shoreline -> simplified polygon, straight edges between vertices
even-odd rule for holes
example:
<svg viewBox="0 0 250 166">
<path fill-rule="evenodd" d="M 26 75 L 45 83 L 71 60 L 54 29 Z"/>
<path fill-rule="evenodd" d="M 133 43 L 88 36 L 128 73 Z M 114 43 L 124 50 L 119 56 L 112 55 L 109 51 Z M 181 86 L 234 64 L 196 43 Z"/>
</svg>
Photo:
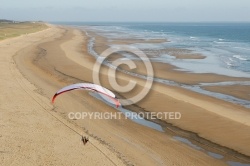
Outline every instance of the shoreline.
<svg viewBox="0 0 250 166">
<path fill-rule="evenodd" d="M 193 149 L 184 144 L 174 140 L 169 136 L 130 122 L 125 120 L 105 122 L 101 121 L 90 122 L 80 121 L 69 121 L 66 114 L 70 111 L 106 111 L 115 112 L 116 110 L 111 108 L 102 102 L 97 101 L 87 94 L 77 93 L 75 94 L 70 94 L 61 98 L 53 109 L 53 113 L 58 114 L 70 124 L 74 124 L 78 126 L 84 126 L 84 131 L 90 135 L 92 140 L 101 143 L 108 147 L 114 153 L 127 165 L 131 164 L 142 165 L 146 163 L 149 165 L 157 163 L 162 166 L 168 163 L 177 164 L 175 163 L 184 164 L 223 165 L 225 162 L 210 157 L 203 153 Z M 49 99 L 57 89 L 61 86 L 78 81 L 83 81 L 92 82 L 92 67 L 95 60 L 88 54 L 87 45 L 87 37 L 80 31 L 75 29 L 67 28 L 57 38 L 40 44 L 36 47 L 27 48 L 18 53 L 15 58 L 19 68 L 28 80 L 40 88 L 39 93 Z M 185 130 L 191 131 L 195 129 L 198 134 L 205 138 L 210 138 L 222 131 L 228 131 L 224 134 L 231 137 L 234 132 L 236 136 L 245 133 L 237 141 L 243 141 L 240 146 L 236 142 L 233 149 L 237 149 L 242 153 L 250 150 L 246 147 L 242 149 L 242 146 L 247 145 L 247 140 L 242 139 L 250 137 L 246 132 L 249 128 L 249 124 L 239 124 L 235 119 L 235 115 L 232 111 L 228 116 L 233 115 L 233 119 L 229 120 L 223 116 L 228 112 L 222 112 L 220 116 L 182 101 L 187 97 L 179 98 L 172 98 L 164 91 L 168 92 L 163 85 L 156 83 L 152 90 L 153 92 L 143 101 L 138 104 L 143 108 L 147 109 L 142 111 L 156 111 L 145 100 L 153 100 L 157 106 L 158 97 L 162 97 L 170 103 L 169 107 L 176 111 L 184 108 L 190 110 L 186 113 L 182 112 L 186 120 L 180 123 L 177 123 L 172 121 L 168 122 L 177 127 L 183 128 Z M 203 95 L 193 94 L 185 90 L 174 88 L 175 90 L 171 92 L 174 96 L 178 93 L 183 93 L 198 97 Z M 200 126 L 196 126 L 189 122 L 188 118 L 192 118 L 195 122 L 194 118 L 201 119 L 197 124 L 207 119 L 205 123 Z M 123 81 L 133 77 L 119 73 L 117 78 Z M 222 137 L 211 141 L 218 142 L 223 146 L 224 141 L 229 143 L 230 141 Z M 240 107 L 232 106 L 239 109 L 242 114 L 237 118 L 243 118 L 240 116 L 249 115 L 244 113 Z M 241 131 L 230 131 L 228 126 L 233 126 Z M 223 125 L 214 133 L 213 127 L 220 124 Z M 210 102 L 216 101 L 202 96 L 202 100 L 209 99 Z M 212 125 L 205 130 L 201 128 L 208 125 Z M 141 159 L 132 157 L 140 155 L 143 157 Z M 244 160 L 235 158 L 235 161 L 241 162 Z M 138 110 L 142 108 L 136 107 L 130 110 Z M 142 79 L 135 78 L 138 82 L 142 82 Z M 214 120 L 214 124 L 210 124 L 209 120 Z M 105 77 L 106 67 L 103 72 L 103 77 Z M 174 102 L 177 102 L 180 107 L 176 107 Z M 218 101 L 215 103 L 222 103 L 224 107 L 225 103 Z M 162 109 L 158 103 L 158 110 Z M 232 107 L 230 103 L 226 108 Z M 205 115 L 200 115 L 202 110 Z M 65 104 L 65 100 L 71 101 Z M 155 136 L 156 140 L 149 135 Z M 109 87 L 107 82 L 103 83 Z M 164 93 L 159 93 L 161 89 Z M 99 128 L 100 125 L 105 128 Z M 227 160 L 226 156 L 223 160 Z M 159 103 L 165 100 L 160 100 Z M 183 127 L 186 125 L 190 127 Z"/>
<path fill-rule="evenodd" d="M 155 73 L 154 72 L 155 81 L 168 85 L 173 86 L 181 87 L 188 90 L 205 95 L 209 96 L 235 104 L 250 108 L 250 99 L 249 95 L 250 91 L 248 90 L 250 86 L 250 78 L 246 77 L 236 77 L 211 73 L 196 73 L 192 72 L 184 71 L 183 72 L 181 68 L 177 67 L 170 63 L 155 61 L 149 57 L 155 57 L 159 56 L 160 51 L 151 50 L 151 53 L 148 54 L 149 50 L 146 50 L 146 54 L 150 59 L 154 69 Z M 93 31 L 86 30 L 82 29 L 92 36 L 91 41 L 89 48 L 91 50 L 90 54 L 96 56 L 100 55 L 103 51 L 113 44 L 117 45 L 113 41 L 102 36 Z M 167 48 L 165 51 L 172 54 L 170 56 L 177 54 L 176 58 L 181 57 L 184 59 L 204 59 L 205 55 L 194 53 L 193 54 L 191 50 L 171 48 Z M 143 63 L 135 59 L 134 61 L 137 67 L 131 74 L 132 75 L 136 74 L 140 78 L 146 75 L 146 70 Z M 239 91 L 224 90 L 223 88 L 227 86 L 209 87 L 205 87 L 215 84 L 222 84 L 226 82 L 232 82 L 235 81 L 235 85 L 233 86 L 238 86 Z M 111 61 L 124 57 L 118 54 L 108 59 Z M 129 69 L 125 66 L 119 67 L 120 70 L 124 70 L 126 74 Z M 120 39 L 116 38 L 116 41 L 118 41 L 118 47 L 119 45 L 119 40 L 123 41 L 125 39 Z M 241 82 L 248 82 L 248 85 L 241 85 Z M 135 42 L 129 42 L 132 44 L 136 44 L 136 39 Z M 135 40 L 127 38 L 129 41 L 133 41 Z M 96 43 L 95 40 L 99 41 L 100 44 Z M 94 51 L 92 47 L 95 42 Z M 144 43 L 149 43 L 146 39 Z M 142 44 L 143 40 L 139 40 Z M 244 94 L 240 95 L 242 91 Z M 152 52 L 158 54 L 152 54 Z M 203 86 L 204 83 L 207 86 Z M 145 51 L 144 49 L 141 51 Z M 125 62 L 124 60 L 121 61 Z"/>
<path fill-rule="evenodd" d="M 240 77 L 234 77 L 222 75 L 211 73 L 196 73 L 184 71 L 170 63 L 151 61 L 155 72 L 154 76 L 157 80 L 154 81 L 173 86 L 182 87 L 182 88 L 205 95 L 209 96 L 229 102 L 234 104 L 243 106 L 250 109 L 250 104 L 249 100 L 250 98 L 248 94 L 250 93 L 248 90 L 250 86 L 250 78 Z M 92 37 L 91 41 L 90 46 L 91 48 L 96 39 L 97 41 L 101 41 L 100 44 L 95 43 L 94 50 L 91 51 L 91 54 L 97 56 L 101 54 L 107 48 L 110 43 L 105 37 L 99 35 L 92 31 L 83 30 L 89 33 Z M 236 81 L 234 86 L 239 86 L 240 91 L 233 92 L 225 90 L 223 90 L 224 86 L 214 87 L 214 88 L 203 86 L 201 85 L 205 84 L 208 86 L 217 83 L 234 82 L 232 81 Z M 177 53 L 181 57 L 186 56 L 186 53 L 188 53 L 187 59 L 194 57 L 195 58 L 202 59 L 205 57 L 202 55 L 192 54 L 191 50 L 181 49 L 168 49 L 173 54 Z M 137 67 L 131 74 L 132 75 L 137 74 L 139 78 L 146 75 L 146 70 L 143 63 L 137 60 L 136 59 L 135 63 Z M 123 56 L 118 54 L 111 58 L 108 58 L 112 61 L 118 58 L 122 58 Z M 129 69 L 125 66 L 119 67 L 119 69 L 127 72 Z M 249 85 L 245 86 L 241 85 L 240 82 L 249 82 Z M 149 55 L 146 53 L 149 57 L 154 56 L 153 54 Z M 240 95 L 242 91 L 245 95 Z M 118 41 L 122 39 L 116 39 Z M 94 49 L 90 48 L 88 49 Z"/>
</svg>

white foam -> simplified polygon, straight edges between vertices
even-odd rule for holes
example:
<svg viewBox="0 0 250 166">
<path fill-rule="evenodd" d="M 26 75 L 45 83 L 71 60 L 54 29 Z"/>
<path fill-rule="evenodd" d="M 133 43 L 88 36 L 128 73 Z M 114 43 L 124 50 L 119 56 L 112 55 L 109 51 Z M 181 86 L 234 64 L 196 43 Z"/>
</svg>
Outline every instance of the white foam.
<svg viewBox="0 0 250 166">
<path fill-rule="evenodd" d="M 228 43 L 228 42 L 216 41 L 212 41 L 215 43 L 221 44 Z"/>
<path fill-rule="evenodd" d="M 243 61 L 246 61 L 249 60 L 239 55 L 233 55 L 233 57 Z"/>
<path fill-rule="evenodd" d="M 229 66 L 232 66 L 232 63 L 228 62 L 224 62 Z"/>
<path fill-rule="evenodd" d="M 250 50 L 250 48 L 238 47 L 233 47 L 236 48 L 246 50 Z"/>
</svg>

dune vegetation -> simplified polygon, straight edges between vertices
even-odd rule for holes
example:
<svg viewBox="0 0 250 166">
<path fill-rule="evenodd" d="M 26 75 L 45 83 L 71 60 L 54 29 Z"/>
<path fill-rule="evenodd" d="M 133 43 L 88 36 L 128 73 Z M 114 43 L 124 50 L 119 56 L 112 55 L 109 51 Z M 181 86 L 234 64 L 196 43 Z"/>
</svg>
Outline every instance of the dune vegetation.
<svg viewBox="0 0 250 166">
<path fill-rule="evenodd" d="M 49 27 L 45 24 L 41 22 L 10 22 L 4 21 L 6 22 L 0 22 L 0 40 L 2 40 L 8 38 L 14 37 L 27 34 L 32 33 L 48 28 Z"/>
</svg>

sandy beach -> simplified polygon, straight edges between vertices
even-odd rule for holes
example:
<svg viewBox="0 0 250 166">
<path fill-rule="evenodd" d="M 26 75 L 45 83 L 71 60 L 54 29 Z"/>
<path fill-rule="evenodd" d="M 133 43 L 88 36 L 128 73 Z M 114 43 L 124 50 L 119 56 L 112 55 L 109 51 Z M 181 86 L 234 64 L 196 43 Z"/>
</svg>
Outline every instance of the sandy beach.
<svg viewBox="0 0 250 166">
<path fill-rule="evenodd" d="M 248 108 L 184 89 L 155 82 L 148 95 L 135 105 L 125 107 L 130 110 L 136 112 L 181 112 L 181 120 L 163 119 L 151 120 L 163 126 L 164 133 L 136 123 L 126 118 L 109 120 L 95 119 L 88 119 L 70 120 L 67 115 L 71 112 L 105 112 L 116 113 L 116 109 L 93 97 L 86 92 L 76 92 L 60 96 L 55 105 L 51 105 L 51 98 L 57 90 L 69 84 L 81 82 L 93 82 L 92 72 L 96 59 L 89 54 L 87 46 L 89 38 L 84 31 L 73 28 L 49 25 L 50 28 L 39 32 L 0 41 L 0 59 L 1 67 L 0 90 L 0 118 L 0 142 L 1 146 L 0 153 L 0 162 L 4 165 L 110 165 L 225 165 L 233 163 L 250 164 L 250 150 L 249 146 L 250 134 L 250 114 Z M 210 74 L 194 74 L 173 70 L 175 66 L 154 62 L 153 66 L 156 76 L 186 84 L 196 84 L 201 82 L 236 81 L 249 81 L 249 78 L 239 78 Z M 119 97 L 127 98 L 139 92 L 145 84 L 145 80 L 117 71 L 116 79 L 122 84 L 126 84 L 127 80 L 134 80 L 139 84 L 133 92 L 126 94 L 118 94 Z M 210 90 L 228 94 L 249 100 L 248 90 L 250 86 L 240 86 L 234 91 L 223 90 L 219 87 L 203 87 Z M 95 49 L 99 54 L 108 47 L 108 41 L 103 37 L 88 31 L 89 34 L 96 37 Z M 172 53 L 172 57 L 183 58 L 182 52 L 190 54 L 187 58 L 205 58 L 201 55 L 191 54 L 186 50 L 164 50 Z M 104 66 L 101 72 L 102 85 L 112 90 L 111 86 L 107 79 L 108 67 Z M 126 41 L 122 40 L 112 41 L 112 43 L 129 44 L 139 41 L 131 39 Z M 84 146 L 81 141 L 81 135 L 88 135 L 90 140 L 88 144 Z M 141 62 L 135 62 L 139 67 L 134 73 L 145 74 Z M 161 39 L 146 42 L 166 42 Z M 201 148 L 195 148 L 189 145 L 194 145 Z M 185 143 L 184 139 L 192 143 Z"/>
<path fill-rule="evenodd" d="M 83 133 L 82 129 L 68 122 L 59 115 L 52 111 L 53 107 L 50 102 L 50 98 L 41 94 L 38 87 L 28 81 L 19 71 L 16 64 L 13 59 L 16 54 L 26 48 L 36 48 L 37 44 L 51 40 L 58 36 L 63 31 L 57 28 L 51 27 L 49 29 L 33 34 L 5 40 L 0 42 L 1 58 L 1 93 L 0 97 L 1 101 L 1 128 L 0 143 L 1 141 L 0 159 L 1 165 L 78 165 L 83 163 L 86 165 L 124 165 L 122 161 L 111 151 L 97 140 L 93 139 L 88 146 L 83 146 L 80 137 Z"/>
</svg>

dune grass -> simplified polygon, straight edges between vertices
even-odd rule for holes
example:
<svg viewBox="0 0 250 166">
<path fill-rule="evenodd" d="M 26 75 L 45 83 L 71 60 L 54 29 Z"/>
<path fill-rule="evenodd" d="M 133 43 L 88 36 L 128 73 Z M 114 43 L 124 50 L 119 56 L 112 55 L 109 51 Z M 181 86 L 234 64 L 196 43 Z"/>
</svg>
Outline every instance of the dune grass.
<svg viewBox="0 0 250 166">
<path fill-rule="evenodd" d="M 40 22 L 29 22 L 11 23 L 1 23 L 0 21 L 0 40 L 4 40 L 4 39 L 18 36 L 27 34 L 32 33 L 45 29 L 49 27 L 45 24 Z"/>
</svg>

